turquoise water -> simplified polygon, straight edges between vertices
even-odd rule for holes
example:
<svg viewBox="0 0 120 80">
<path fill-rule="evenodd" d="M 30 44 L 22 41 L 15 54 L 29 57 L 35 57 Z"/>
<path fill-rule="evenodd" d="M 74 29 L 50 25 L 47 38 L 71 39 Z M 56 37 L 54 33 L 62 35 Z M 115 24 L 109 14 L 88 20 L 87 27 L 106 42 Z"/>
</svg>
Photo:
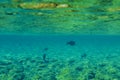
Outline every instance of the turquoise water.
<svg viewBox="0 0 120 80">
<path fill-rule="evenodd" d="M 66 35 L 0 35 L 0 80 L 119 80 L 120 78 L 120 36 L 94 35 Z M 76 44 L 73 45 L 67 44 L 71 41 L 72 41 Z"/>
<path fill-rule="evenodd" d="M 0 0 L 0 80 L 120 80 L 120 5 L 120 0 L 91 0 L 93 1 L 87 0 Z"/>
</svg>

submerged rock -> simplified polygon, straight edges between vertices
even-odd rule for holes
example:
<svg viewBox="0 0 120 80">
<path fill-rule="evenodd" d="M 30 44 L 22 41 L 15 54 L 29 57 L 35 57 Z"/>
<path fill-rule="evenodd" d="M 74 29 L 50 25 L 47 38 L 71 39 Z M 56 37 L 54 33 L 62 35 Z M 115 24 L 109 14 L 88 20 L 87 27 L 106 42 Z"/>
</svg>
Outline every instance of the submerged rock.
<svg viewBox="0 0 120 80">
<path fill-rule="evenodd" d="M 84 52 L 82 55 L 81 53 L 81 58 L 86 58 L 87 56 L 86 52 L 85 54 Z"/>
<path fill-rule="evenodd" d="M 22 66 L 18 66 L 17 68 L 16 66 L 15 72 L 18 73 L 24 72 L 24 67 Z"/>
<path fill-rule="evenodd" d="M 74 69 L 77 71 L 82 71 L 83 69 L 83 67 L 79 66 Z"/>
<path fill-rule="evenodd" d="M 12 64 L 12 62 L 8 60 L 1 60 L 0 63 L 0 65 L 4 65 L 4 66 Z"/>
<path fill-rule="evenodd" d="M 67 4 L 60 4 L 55 7 L 59 8 L 66 8 L 71 7 Z"/>
<path fill-rule="evenodd" d="M 8 12 L 8 11 L 4 13 L 7 15 L 16 15 L 18 13 L 16 12 Z"/>
<path fill-rule="evenodd" d="M 92 71 L 88 74 L 88 78 L 89 80 L 94 79 L 96 74 L 94 74 L 96 73 Z"/>
<path fill-rule="evenodd" d="M 26 3 L 21 3 L 20 2 L 19 7 L 27 9 L 35 9 L 48 8 L 66 8 L 70 6 L 68 4 L 64 4 L 50 3 L 38 3 L 28 2 L 24 2 Z"/>
<path fill-rule="evenodd" d="M 19 5 L 21 8 L 30 9 L 34 9 L 47 8 L 52 8 L 56 7 L 56 4 L 54 3 L 38 3 L 26 2 L 27 3 L 22 3 Z"/>
<path fill-rule="evenodd" d="M 25 76 L 24 73 L 15 73 L 13 76 L 13 80 L 24 80 Z"/>
</svg>

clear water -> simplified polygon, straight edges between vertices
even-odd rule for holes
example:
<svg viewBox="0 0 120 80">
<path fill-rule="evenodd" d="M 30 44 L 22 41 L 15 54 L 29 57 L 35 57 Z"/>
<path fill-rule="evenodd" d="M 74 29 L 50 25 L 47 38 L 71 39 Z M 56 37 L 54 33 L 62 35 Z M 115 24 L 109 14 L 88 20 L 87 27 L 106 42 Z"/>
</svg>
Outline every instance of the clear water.
<svg viewBox="0 0 120 80">
<path fill-rule="evenodd" d="M 69 36 L 61 35 L 14 35 L 0 35 L 0 80 L 119 80 L 120 78 L 120 36 L 114 36 L 94 35 L 72 35 Z M 72 45 L 66 44 L 70 41 L 74 41 L 76 45 Z"/>
<path fill-rule="evenodd" d="M 120 0 L 0 0 L 0 80 L 120 80 Z M 66 7 L 57 8 L 61 5 L 69 5 Z M 51 3 L 54 4 L 54 8 L 51 7 Z M 40 8 L 41 4 L 43 6 Z"/>
</svg>

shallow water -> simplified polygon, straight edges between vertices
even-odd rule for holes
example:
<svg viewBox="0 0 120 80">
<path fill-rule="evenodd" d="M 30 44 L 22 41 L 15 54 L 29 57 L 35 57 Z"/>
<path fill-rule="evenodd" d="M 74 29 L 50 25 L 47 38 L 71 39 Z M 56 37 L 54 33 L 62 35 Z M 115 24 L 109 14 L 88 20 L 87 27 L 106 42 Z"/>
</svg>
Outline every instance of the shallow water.
<svg viewBox="0 0 120 80">
<path fill-rule="evenodd" d="M 0 80 L 120 80 L 120 26 L 120 0 L 93 0 L 92 1 L 88 0 L 31 0 L 0 0 Z M 62 5 L 62 7 L 57 8 Z"/>
<path fill-rule="evenodd" d="M 62 35 L 0 35 L 0 68 L 0 80 L 104 80 L 119 80 L 120 78 L 120 61 L 119 63 L 120 57 L 120 36 L 95 35 L 72 35 L 68 36 Z M 74 45 L 70 45 L 66 43 L 73 41 L 76 43 Z"/>
</svg>

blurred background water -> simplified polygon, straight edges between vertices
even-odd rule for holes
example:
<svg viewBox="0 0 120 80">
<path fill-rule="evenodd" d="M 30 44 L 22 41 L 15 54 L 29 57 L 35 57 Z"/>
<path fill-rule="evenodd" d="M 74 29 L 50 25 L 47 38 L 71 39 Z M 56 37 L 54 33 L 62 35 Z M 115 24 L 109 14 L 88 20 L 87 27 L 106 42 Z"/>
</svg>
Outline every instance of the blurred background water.
<svg viewBox="0 0 120 80">
<path fill-rule="evenodd" d="M 89 52 L 89 50 L 93 52 L 98 50 L 98 52 L 104 50 L 108 51 L 107 50 L 107 49 L 112 51 L 113 50 L 119 50 L 120 46 L 120 37 L 118 36 L 112 35 L 114 36 L 106 35 L 66 35 L 68 36 L 64 35 L 0 35 L 0 48 L 1 54 L 3 50 L 3 55 L 5 50 L 6 52 L 4 53 L 21 54 L 30 54 L 34 55 L 37 54 L 41 56 L 44 52 L 44 49 L 47 48 L 49 52 L 49 50 L 54 51 L 49 53 L 46 52 L 46 54 L 48 54 L 52 53 L 51 57 L 55 55 L 59 56 L 60 54 L 61 56 L 62 52 L 64 57 L 64 53 L 70 55 L 71 57 L 81 55 L 82 53 L 86 53 L 86 55 L 88 50 Z M 68 44 L 67 43 L 69 42 L 72 41 L 76 43 L 74 45 Z"/>
</svg>

